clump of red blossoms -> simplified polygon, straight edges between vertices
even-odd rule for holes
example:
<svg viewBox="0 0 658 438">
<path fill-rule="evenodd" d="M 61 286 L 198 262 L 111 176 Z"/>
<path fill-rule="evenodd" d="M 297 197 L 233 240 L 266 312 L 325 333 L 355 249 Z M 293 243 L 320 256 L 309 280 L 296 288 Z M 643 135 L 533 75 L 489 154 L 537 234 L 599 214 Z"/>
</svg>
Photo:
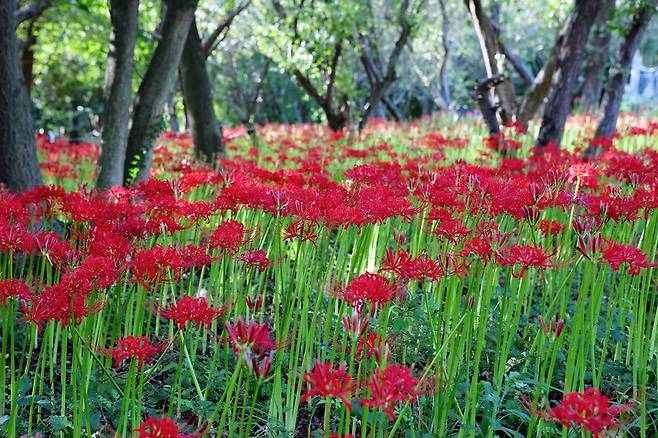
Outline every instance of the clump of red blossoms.
<svg viewBox="0 0 658 438">
<path fill-rule="evenodd" d="M 422 394 L 418 390 L 419 381 L 413 375 L 408 366 L 389 365 L 384 369 L 378 368 L 367 385 L 372 398 L 360 400 L 362 404 L 372 409 L 379 408 L 388 415 L 392 422 L 395 418 L 394 410 L 397 402 L 402 401 L 408 401 L 412 403 L 416 400 L 417 396 Z"/>
<path fill-rule="evenodd" d="M 628 273 L 632 275 L 638 275 L 640 272 L 640 268 L 649 268 L 658 266 L 656 263 L 649 263 L 645 254 L 639 249 L 633 246 L 623 245 L 611 240 L 605 242 L 602 254 L 604 260 L 609 263 L 613 271 L 617 271 L 623 262 L 627 265 Z"/>
<path fill-rule="evenodd" d="M 139 438 L 192 438 L 195 436 L 184 434 L 179 432 L 179 428 L 176 424 L 174 420 L 163 416 L 160 418 L 152 417 L 143 422 L 138 429 L 134 430 L 139 433 Z"/>
<path fill-rule="evenodd" d="M 326 397 L 335 397 L 341 400 L 350 413 L 352 408 L 350 403 L 347 399 L 348 395 L 354 390 L 355 386 L 352 382 L 352 378 L 347 371 L 347 365 L 343 362 L 337 369 L 333 369 L 331 363 L 327 362 L 325 363 L 317 361 L 313 370 L 306 373 L 302 378 L 309 386 L 306 392 L 301 399 L 301 403 L 313 396 Z"/>
<path fill-rule="evenodd" d="M 502 251 L 498 251 L 496 254 L 496 259 L 501 266 L 509 266 L 520 265 L 521 267 L 520 271 L 516 273 L 512 272 L 512 276 L 519 278 L 523 277 L 528 268 L 532 267 L 541 268 L 550 268 L 558 265 L 549 263 L 548 263 L 553 254 L 545 254 L 542 249 L 527 245 L 517 245 Z"/>
<path fill-rule="evenodd" d="M 373 303 L 385 303 L 392 300 L 395 295 L 395 291 L 387 279 L 380 275 L 372 273 L 366 273 L 354 278 L 346 288 L 339 292 L 339 297 L 344 300 L 352 304 L 357 304 L 365 301 L 369 301 Z"/>
<path fill-rule="evenodd" d="M 266 253 L 262 250 L 248 250 L 239 256 L 239 260 L 243 262 L 247 268 L 255 268 L 262 272 L 272 263 L 267 257 Z"/>
<path fill-rule="evenodd" d="M 31 293 L 28 285 L 21 281 L 16 279 L 4 280 L 6 279 L 0 279 L 0 303 L 2 303 L 2 306 L 7 306 L 7 299 L 13 297 L 17 297 L 22 299 L 26 299 L 30 297 Z"/>
<path fill-rule="evenodd" d="M 556 406 L 545 412 L 540 413 L 541 417 L 549 421 L 559 422 L 568 429 L 572 427 L 579 426 L 592 433 L 595 438 L 600 437 L 602 432 L 610 428 L 620 427 L 618 418 L 621 414 L 630 410 L 630 404 L 620 405 L 612 405 L 608 397 L 601 394 L 599 390 L 595 388 L 590 388 L 582 392 L 572 392 L 564 394 L 561 404 Z"/>
<path fill-rule="evenodd" d="M 195 322 L 198 329 L 203 324 L 210 325 L 214 319 L 219 318 L 226 310 L 222 307 L 216 308 L 209 305 L 205 297 L 194 298 L 190 296 L 185 296 L 175 303 L 161 311 L 160 314 L 164 318 L 173 320 L 182 331 L 185 327 L 189 321 Z"/>
<path fill-rule="evenodd" d="M 234 352 L 248 361 L 254 353 L 258 353 L 258 356 L 262 356 L 276 348 L 276 344 L 271 340 L 269 328 L 266 323 L 260 324 L 253 321 L 245 322 L 240 316 L 233 325 L 228 320 L 224 325 L 229 336 L 228 341 Z"/>
<path fill-rule="evenodd" d="M 238 249 L 249 241 L 246 237 L 248 230 L 246 230 L 243 224 L 237 221 L 232 220 L 228 220 L 219 225 L 211 236 L 210 239 L 210 245 L 214 248 L 221 248 L 232 254 L 236 253 Z"/>
<path fill-rule="evenodd" d="M 135 337 L 133 336 L 127 336 L 123 338 L 115 341 L 117 346 L 113 349 L 102 349 L 100 353 L 111 355 L 114 360 L 114 366 L 117 367 L 124 361 L 128 359 L 138 359 L 138 368 L 142 368 L 144 364 L 157 354 L 162 351 L 164 346 L 160 344 L 153 346 L 146 336 Z"/>
</svg>

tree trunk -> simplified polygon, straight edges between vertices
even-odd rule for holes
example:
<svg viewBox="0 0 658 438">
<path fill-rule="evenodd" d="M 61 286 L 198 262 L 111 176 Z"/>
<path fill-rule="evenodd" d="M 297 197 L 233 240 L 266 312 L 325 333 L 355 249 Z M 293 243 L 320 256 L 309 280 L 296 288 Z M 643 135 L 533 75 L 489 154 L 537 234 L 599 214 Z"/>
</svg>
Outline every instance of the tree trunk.
<svg viewBox="0 0 658 438">
<path fill-rule="evenodd" d="M 212 91 L 209 77 L 206 66 L 206 57 L 195 21 L 193 21 L 188 34 L 181 60 L 181 75 L 182 89 L 194 142 L 194 149 L 196 158 L 201 160 L 208 164 L 215 165 L 217 157 L 224 154 L 224 147 L 218 121 L 215 115 L 212 99 Z"/>
<path fill-rule="evenodd" d="M 639 46 L 642 36 L 655 12 L 657 0 L 651 0 L 646 2 L 634 13 L 630 24 L 625 30 L 622 42 L 616 54 L 613 66 L 609 69 L 607 82 L 602 104 L 603 110 L 603 115 L 596 129 L 595 137 L 609 137 L 616 131 L 616 124 L 624 92 L 624 88 L 629 76 L 632 59 Z"/>
<path fill-rule="evenodd" d="M 608 57 L 611 38 L 611 33 L 608 27 L 608 22 L 611 8 L 614 7 L 614 2 L 610 0 L 605 0 L 602 8 L 598 11 L 585 55 L 586 62 L 583 74 L 584 80 L 582 89 L 580 106 L 586 111 L 590 111 L 598 107 L 603 89 L 604 73 Z"/>
<path fill-rule="evenodd" d="M 132 101 L 132 81 L 134 50 L 136 40 L 138 24 L 138 12 L 139 0 L 113 0 L 110 4 L 110 13 L 112 25 L 112 31 L 106 72 L 105 87 L 105 107 L 103 115 L 102 134 L 102 148 L 99 160 L 99 172 L 96 184 L 99 189 L 106 189 L 123 183 L 131 105 Z"/>
<path fill-rule="evenodd" d="M 8 189 L 14 191 L 26 190 L 42 183 L 37 159 L 30 99 L 21 73 L 18 51 L 18 43 L 15 31 L 16 25 L 16 0 L 2 0 L 0 4 L 0 77 L 2 81 L 0 88 L 0 183 L 5 184 Z"/>
<path fill-rule="evenodd" d="M 451 45 L 448 37 L 449 31 L 449 19 L 446 10 L 444 0 L 439 0 L 439 5 L 441 13 L 442 23 L 442 33 L 441 37 L 443 52 L 443 58 L 439 68 L 440 92 L 441 98 L 447 110 L 450 106 L 451 102 L 451 95 L 450 86 L 448 78 L 448 69 Z"/>
<path fill-rule="evenodd" d="M 472 18 L 475 30 L 478 37 L 487 75 L 488 78 L 501 76 L 503 73 L 498 67 L 496 58 L 503 53 L 499 43 L 499 35 L 489 17 L 485 14 L 480 0 L 464 0 L 467 8 Z M 510 80 L 506 80 L 498 84 L 493 95 L 493 105 L 502 108 L 499 114 L 500 122 L 505 122 L 511 119 L 515 113 L 514 94 Z"/>
<path fill-rule="evenodd" d="M 597 12 L 601 7 L 602 0 L 576 0 L 559 53 L 555 72 L 552 79 L 551 88 L 545 108 L 540 129 L 537 140 L 537 145 L 542 147 L 552 143 L 559 145 L 562 137 L 566 120 L 570 110 L 571 101 L 581 61 L 583 49 Z"/>
<path fill-rule="evenodd" d="M 544 101 L 550 89 L 552 78 L 556 68 L 559 53 L 564 35 L 560 34 L 556 40 L 548 59 L 533 81 L 531 85 L 526 92 L 520 105 L 516 120 L 525 128 L 540 108 Z"/>
<path fill-rule="evenodd" d="M 174 98 L 175 96 L 175 87 L 171 90 L 167 97 L 167 101 L 166 103 L 168 118 L 169 127 L 171 131 L 176 133 L 180 132 L 180 128 L 177 117 Z"/>
<path fill-rule="evenodd" d="M 21 67 L 24 80 L 29 97 L 32 90 L 34 79 L 33 71 L 34 67 L 34 46 L 36 43 L 36 36 L 34 32 L 35 21 L 30 21 L 28 26 L 26 40 L 25 39 L 21 55 Z"/>
<path fill-rule="evenodd" d="M 162 117 L 166 98 L 174 83 L 178 66 L 194 15 L 198 0 L 165 0 L 167 6 L 162 29 L 162 35 L 155 50 L 140 86 L 133 111 L 132 124 L 129 132 L 126 159 L 124 169 L 124 185 L 144 180 L 148 177 L 152 155 L 153 143 L 161 129 Z"/>
</svg>

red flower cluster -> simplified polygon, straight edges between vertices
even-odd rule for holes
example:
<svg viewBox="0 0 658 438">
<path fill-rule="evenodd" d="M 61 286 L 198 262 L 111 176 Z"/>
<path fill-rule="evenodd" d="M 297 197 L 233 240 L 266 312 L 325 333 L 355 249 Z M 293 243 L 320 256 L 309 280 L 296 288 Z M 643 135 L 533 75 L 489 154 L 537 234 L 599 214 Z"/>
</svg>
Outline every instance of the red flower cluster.
<svg viewBox="0 0 658 438">
<path fill-rule="evenodd" d="M 239 259 L 241 261 L 249 268 L 255 268 L 262 272 L 272 263 L 267 257 L 266 253 L 262 250 L 248 250 L 243 252 Z"/>
<path fill-rule="evenodd" d="M 623 245 L 611 240 L 606 240 L 604 246 L 602 253 L 603 258 L 611 267 L 613 271 L 617 271 L 622 264 L 626 264 L 629 274 L 634 275 L 639 275 L 641 268 L 649 268 L 658 266 L 658 263 L 649 263 L 645 254 L 639 249 L 633 246 Z"/>
<path fill-rule="evenodd" d="M 226 320 L 225 326 L 226 330 L 229 335 L 228 341 L 235 353 L 240 355 L 244 358 L 248 359 L 256 352 L 258 357 L 264 355 L 277 348 L 270 336 L 270 331 L 268 325 L 264 323 L 260 324 L 252 321 L 246 323 L 240 316 L 234 325 Z"/>
<path fill-rule="evenodd" d="M 7 302 L 8 298 L 15 297 L 22 299 L 27 299 L 31 297 L 31 293 L 29 288 L 27 284 L 21 281 L 16 279 L 12 279 L 8 280 L 0 279 L 0 302 L 3 306 L 7 306 Z"/>
<path fill-rule="evenodd" d="M 225 310 L 223 307 L 217 308 L 211 307 L 207 302 L 205 297 L 194 298 L 190 296 L 185 296 L 176 303 L 160 311 L 160 315 L 165 318 L 173 320 L 178 326 L 180 330 L 184 329 L 186 324 L 191 321 L 196 323 L 197 329 L 203 324 L 210 325 L 213 320 L 223 315 Z"/>
<path fill-rule="evenodd" d="M 301 403 L 313 396 L 326 397 L 335 397 L 341 400 L 350 413 L 352 409 L 351 403 L 346 399 L 355 388 L 351 377 L 347 371 L 347 365 L 343 362 L 337 369 L 333 369 L 331 363 L 327 362 L 324 363 L 317 361 L 313 370 L 306 373 L 302 378 L 309 386 L 307 390 L 301 399 Z"/>
<path fill-rule="evenodd" d="M 512 272 L 512 275 L 518 278 L 523 277 L 528 268 L 532 267 L 541 268 L 550 268 L 558 265 L 548 263 L 549 259 L 553 256 L 545 254 L 541 248 L 537 248 L 527 245 L 517 245 L 502 251 L 497 252 L 496 256 L 498 263 L 502 266 L 509 266 L 520 265 L 522 269 L 517 273 Z"/>
<path fill-rule="evenodd" d="M 164 345 L 160 344 L 153 346 L 146 336 L 135 337 L 133 336 L 128 336 L 116 340 L 117 347 L 113 349 L 102 349 L 101 353 L 112 356 L 114 360 L 114 366 L 117 367 L 124 361 L 130 359 L 138 359 L 138 368 L 142 368 L 144 364 L 164 349 Z"/>
<path fill-rule="evenodd" d="M 602 432 L 610 428 L 618 427 L 620 424 L 618 421 L 619 416 L 630 409 L 630 405 L 611 405 L 609 398 L 601 394 L 597 388 L 590 388 L 583 392 L 573 392 L 564 394 L 561 404 L 552 408 L 546 412 L 542 412 L 541 415 L 544 419 L 551 421 L 559 422 L 568 429 L 574 426 L 581 426 L 586 430 L 591 431 L 595 438 L 600 437 Z"/>
<path fill-rule="evenodd" d="M 391 420 L 395 419 L 394 411 L 396 403 L 402 401 L 408 401 L 412 403 L 416 400 L 417 396 L 421 394 L 418 390 L 419 381 L 413 376 L 410 369 L 406 366 L 390 365 L 383 369 L 377 369 L 368 384 L 368 388 L 371 395 L 369 399 L 365 399 L 360 402 L 370 408 L 380 408 L 388 415 Z"/>
<path fill-rule="evenodd" d="M 163 416 L 162 418 L 151 417 L 142 423 L 135 431 L 139 433 L 139 438 L 194 438 L 194 435 L 188 435 L 179 432 L 179 428 L 176 424 L 174 420 Z"/>
<path fill-rule="evenodd" d="M 249 242 L 246 237 L 247 231 L 242 223 L 234 220 L 228 220 L 219 225 L 211 236 L 210 239 L 210 245 L 214 248 L 221 248 L 225 250 L 230 254 L 233 254 L 237 252 L 241 246 Z"/>
<path fill-rule="evenodd" d="M 365 273 L 352 280 L 346 288 L 339 292 L 339 297 L 344 300 L 354 305 L 366 301 L 373 303 L 385 303 L 392 300 L 395 295 L 395 290 L 387 279 L 380 275 L 372 273 Z"/>
</svg>

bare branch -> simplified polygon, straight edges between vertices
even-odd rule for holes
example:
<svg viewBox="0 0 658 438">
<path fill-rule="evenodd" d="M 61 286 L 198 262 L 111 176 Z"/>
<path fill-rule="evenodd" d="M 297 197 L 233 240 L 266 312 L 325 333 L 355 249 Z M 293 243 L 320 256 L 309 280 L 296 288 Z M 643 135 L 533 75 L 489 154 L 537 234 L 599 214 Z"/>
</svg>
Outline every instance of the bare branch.
<svg viewBox="0 0 658 438">
<path fill-rule="evenodd" d="M 229 12 L 227 16 L 207 38 L 202 42 L 203 49 L 206 57 L 210 55 L 215 48 L 221 34 L 228 30 L 237 16 L 247 8 L 251 4 L 251 0 L 247 0 Z"/>
</svg>

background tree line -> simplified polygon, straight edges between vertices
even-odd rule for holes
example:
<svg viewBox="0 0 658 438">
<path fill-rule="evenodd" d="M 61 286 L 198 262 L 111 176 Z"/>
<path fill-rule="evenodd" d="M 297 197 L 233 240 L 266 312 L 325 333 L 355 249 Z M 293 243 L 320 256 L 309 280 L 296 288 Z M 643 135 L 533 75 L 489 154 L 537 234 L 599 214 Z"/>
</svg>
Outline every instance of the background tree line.
<svg viewBox="0 0 658 438">
<path fill-rule="evenodd" d="M 213 164 L 223 152 L 221 126 L 243 124 L 254 134 L 256 125 L 270 122 L 287 123 L 326 122 L 331 129 L 362 128 L 372 116 L 401 122 L 438 111 L 457 112 L 479 109 L 492 136 L 498 133 L 502 123 L 517 122 L 524 126 L 533 118 L 541 119 L 537 145 L 559 144 L 567 115 L 577 107 L 601 115 L 596 136 L 609 137 L 614 132 L 632 59 L 639 49 L 646 65 L 658 64 L 655 15 L 656 0 L 559 0 L 518 2 L 511 0 L 234 0 L 224 2 L 189 0 L 19 0 L 4 0 L 0 7 L 0 180 L 15 191 L 41 183 L 34 148 L 34 128 L 49 129 L 70 128 L 73 120 L 88 120 L 86 130 L 100 130 L 102 150 L 97 184 L 102 188 L 139 181 L 148 175 L 153 143 L 161 129 L 188 129 L 193 133 L 196 157 Z"/>
</svg>

